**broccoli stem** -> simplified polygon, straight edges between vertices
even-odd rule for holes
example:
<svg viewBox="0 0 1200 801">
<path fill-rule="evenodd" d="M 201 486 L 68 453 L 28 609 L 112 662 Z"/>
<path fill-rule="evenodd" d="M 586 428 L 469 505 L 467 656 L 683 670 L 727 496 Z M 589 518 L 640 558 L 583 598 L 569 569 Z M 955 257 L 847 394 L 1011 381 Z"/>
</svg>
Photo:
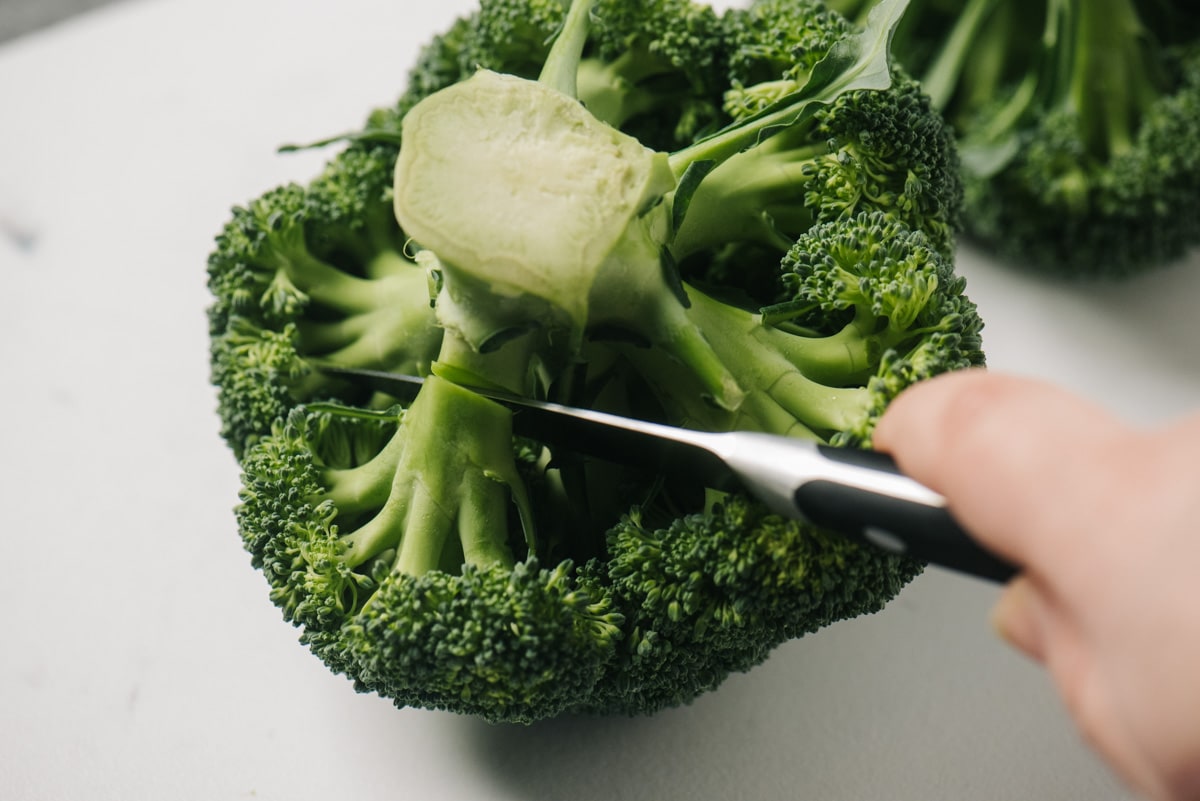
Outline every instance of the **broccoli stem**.
<svg viewBox="0 0 1200 801">
<path fill-rule="evenodd" d="M 838 331 L 828 334 L 794 332 L 780 326 L 804 310 L 799 308 L 788 314 L 755 313 L 716 300 L 701 292 L 693 290 L 688 293 L 693 300 L 687 317 L 708 338 L 731 344 L 722 347 L 727 350 L 742 343 L 747 349 L 743 355 L 752 358 L 757 350 L 778 352 L 797 370 L 813 381 L 830 386 L 862 385 L 876 369 L 882 352 L 918 335 L 919 331 L 890 325 L 863 305 L 854 306 L 854 315 Z"/>
<path fill-rule="evenodd" d="M 946 42 L 926 71 L 921 83 L 935 108 L 946 109 L 959 82 L 959 77 L 969 62 L 974 66 L 980 64 L 978 42 L 985 29 L 985 24 L 994 24 L 990 16 L 1002 0 L 969 0 L 958 14 L 953 28 L 946 38 Z M 992 102 L 1003 83 L 1003 73 L 989 51 L 989 57 L 981 62 L 987 65 L 986 75 L 976 70 L 972 100 L 980 102 Z M 1007 37 L 1008 32 L 1001 23 L 1001 42 Z"/>
<path fill-rule="evenodd" d="M 348 313 L 344 316 L 330 321 L 306 318 L 298 324 L 299 350 L 307 356 L 342 366 L 379 368 L 405 372 L 422 372 L 437 351 L 441 337 L 429 300 L 426 273 L 407 261 L 405 267 L 387 276 L 369 281 L 373 290 L 371 307 Z"/>
<path fill-rule="evenodd" d="M 775 130 L 782 130 L 796 125 L 816 112 L 815 102 L 802 91 L 793 94 L 798 98 L 793 102 L 782 101 L 757 114 L 671 154 L 670 166 L 676 176 L 681 177 L 691 165 L 704 162 L 719 164 L 752 147 L 759 146 Z"/>
<path fill-rule="evenodd" d="M 538 78 L 538 82 L 555 89 L 572 98 L 578 97 L 577 76 L 583 50 L 586 44 L 590 27 L 590 16 L 594 0 L 572 0 L 561 30 L 555 39 Z"/>
<path fill-rule="evenodd" d="M 673 264 L 664 262 L 663 248 L 645 226 L 634 223 L 614 249 L 593 287 L 588 303 L 592 330 L 606 328 L 630 331 L 645 339 L 652 349 L 660 350 L 671 359 L 689 366 L 691 373 L 699 382 L 699 393 L 707 402 L 724 409 L 736 409 L 743 399 L 743 392 L 726 364 L 718 356 L 708 335 L 699 329 L 687 310 L 692 303 L 692 293 L 678 283 Z M 661 215 L 666 210 L 659 208 L 654 211 Z"/>
<path fill-rule="evenodd" d="M 403 254 L 405 245 L 403 234 L 396 223 L 390 202 L 380 198 L 363 204 L 361 211 L 340 228 L 323 231 L 325 250 L 348 256 L 351 263 L 357 265 L 362 277 L 369 279 L 381 278 L 399 271 L 412 267 L 412 261 Z"/>
<path fill-rule="evenodd" d="M 393 436 L 379 453 L 363 464 L 348 468 L 326 468 L 322 474 L 323 494 L 315 500 L 332 502 L 341 516 L 352 519 L 384 506 L 391 491 L 392 478 L 404 446 L 404 439 Z M 362 548 L 361 543 L 370 538 L 359 530 L 355 535 L 355 539 L 347 541 L 361 544 L 347 550 L 366 555 L 357 559 L 353 554 L 347 553 L 347 561 L 356 567 L 364 559 L 376 555 L 381 549 Z"/>
<path fill-rule="evenodd" d="M 667 358 L 654 348 L 627 348 L 626 354 L 669 411 L 685 425 L 712 430 L 747 429 L 820 439 L 830 432 L 846 429 L 866 414 L 872 403 L 870 391 L 861 386 L 873 371 L 882 343 L 874 332 L 879 320 L 862 313 L 838 332 L 828 336 L 800 337 L 765 324 L 761 316 L 715 300 L 689 287 L 690 304 L 687 318 L 712 346 L 713 354 L 741 388 L 745 400 L 733 408 L 720 409 L 698 397 L 694 387 L 695 366 Z"/>
<path fill-rule="evenodd" d="M 795 148 L 784 147 L 785 136 L 778 136 L 754 148 L 736 154 L 715 167 L 703 180 L 692 197 L 682 224 L 673 241 L 672 252 L 680 260 L 691 254 L 731 242 L 750 241 L 785 251 L 795 239 L 784 232 L 805 230 L 812 225 L 814 216 L 804 205 L 804 197 L 812 181 L 812 160 L 828 154 L 830 148 L 824 143 Z"/>
<path fill-rule="evenodd" d="M 1008 93 L 1009 98 L 1000 108 L 988 114 L 986 125 L 977 125 L 964 138 L 964 162 L 974 172 L 985 177 L 1000 171 L 1021 147 L 1016 135 L 1024 120 L 1056 110 L 1074 115 L 1086 158 L 1098 164 L 1133 149 L 1139 122 L 1161 95 L 1167 81 L 1159 68 L 1153 42 L 1133 0 L 1047 0 L 1039 51 L 1014 52 L 1013 27 L 1028 24 L 1011 6 L 992 0 L 969 0 L 938 54 L 923 74 L 922 83 L 937 108 L 944 110 L 954 105 L 963 119 L 995 102 L 995 98 Z M 1018 70 L 1024 75 L 1015 87 L 1009 84 Z"/>
<path fill-rule="evenodd" d="M 534 359 L 536 351 L 548 358 L 549 354 L 535 332 L 531 331 L 505 343 L 504 347 L 483 353 L 452 329 L 446 329 L 436 361 L 431 366 L 431 371 L 450 381 L 468 386 L 487 387 L 522 395 L 532 394 Z"/>
<path fill-rule="evenodd" d="M 585 58 L 580 62 L 576 80 L 578 95 L 593 115 L 616 128 L 620 128 L 633 117 L 653 111 L 661 101 L 654 93 L 638 87 L 642 81 L 670 71 L 669 63 L 657 60 L 642 48 L 630 48 L 609 62 L 596 58 Z"/>
<path fill-rule="evenodd" d="M 865 309 L 857 307 L 854 318 L 836 333 L 823 336 L 798 336 L 770 326 L 762 328 L 772 347 L 776 347 L 800 370 L 811 379 L 829 385 L 848 384 L 864 384 L 876 368 L 879 354 L 892 344 L 894 329 L 889 328 L 879 331 L 879 319 Z"/>
<path fill-rule="evenodd" d="M 464 563 L 477 566 L 515 563 L 505 526 L 496 523 L 505 520 L 514 502 L 524 525 L 531 526 L 531 508 L 513 462 L 511 412 L 500 404 L 432 375 L 402 418 L 396 433 L 372 460 L 352 468 L 327 468 L 321 476 L 325 491 L 315 502 L 331 502 L 349 523 L 371 514 L 367 521 L 341 538 L 343 562 L 354 569 L 394 552 L 393 570 L 417 577 L 431 570 L 458 571 Z M 530 527 L 525 532 L 532 548 Z"/>
<path fill-rule="evenodd" d="M 1148 35 L 1133 0 L 1054 0 L 1050 5 L 1050 13 L 1055 16 L 1066 15 L 1077 26 L 1071 39 L 1077 42 L 1073 50 L 1067 103 L 1078 111 L 1083 139 L 1090 155 L 1101 162 L 1132 149 L 1139 121 L 1158 98 L 1161 88 L 1161 77 L 1155 73 Z"/>
<path fill-rule="evenodd" d="M 297 291 L 308 297 L 311 301 L 345 313 L 361 313 L 376 307 L 376 286 L 373 281 L 346 273 L 314 255 L 307 243 L 303 226 L 287 226 L 273 233 L 272 266 L 277 272 L 264 297 L 294 297 Z"/>
</svg>

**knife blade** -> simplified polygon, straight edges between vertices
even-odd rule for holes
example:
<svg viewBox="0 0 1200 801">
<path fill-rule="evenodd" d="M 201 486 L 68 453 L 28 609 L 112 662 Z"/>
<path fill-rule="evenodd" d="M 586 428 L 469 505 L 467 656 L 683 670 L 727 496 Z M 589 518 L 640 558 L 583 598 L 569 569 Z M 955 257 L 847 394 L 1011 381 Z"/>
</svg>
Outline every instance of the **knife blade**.
<svg viewBox="0 0 1200 801">
<path fill-rule="evenodd" d="M 1017 567 L 979 545 L 956 521 L 942 496 L 901 473 L 892 457 L 881 452 L 831 446 L 807 440 L 749 431 L 703 432 L 529 398 L 505 392 L 472 386 L 468 388 L 513 410 L 513 433 L 606 461 L 681 473 L 719 489 L 744 488 L 774 512 L 846 535 L 864 544 L 992 581 L 1004 582 L 1016 575 Z M 423 384 L 422 377 L 374 370 L 321 366 L 323 372 L 404 400 L 412 400 Z"/>
</svg>

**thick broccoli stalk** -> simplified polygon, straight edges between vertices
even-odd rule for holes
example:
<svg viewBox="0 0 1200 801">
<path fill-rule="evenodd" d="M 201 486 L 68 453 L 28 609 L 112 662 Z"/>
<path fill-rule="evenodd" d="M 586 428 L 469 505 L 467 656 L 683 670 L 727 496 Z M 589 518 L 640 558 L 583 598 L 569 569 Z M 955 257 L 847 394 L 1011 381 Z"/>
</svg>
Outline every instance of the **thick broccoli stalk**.
<svg viewBox="0 0 1200 801">
<path fill-rule="evenodd" d="M 385 557 L 394 570 L 417 577 L 433 569 L 455 572 L 463 565 L 513 564 L 505 529 L 494 522 L 507 519 L 510 505 L 516 508 L 529 546 L 532 542 L 532 511 L 514 462 L 510 410 L 432 375 L 421 392 L 404 414 L 397 434 L 381 452 L 366 464 L 326 470 L 322 475 L 323 497 L 349 520 L 370 519 L 340 537 L 342 560 L 353 569 Z"/>
<path fill-rule="evenodd" d="M 966 227 L 972 235 L 1020 264 L 1061 277 L 1123 276 L 1174 260 L 1200 241 L 1200 224 L 1192 210 L 1200 198 L 1200 159 L 1191 145 L 1200 135 L 1200 40 L 1195 13 L 1178 4 L 1123 0 L 961 0 L 955 3 L 915 0 L 894 42 L 894 53 L 916 76 L 959 133 L 966 190 Z M 833 5 L 853 14 L 864 5 L 856 0 L 833 0 Z"/>
<path fill-rule="evenodd" d="M 209 259 L 209 286 L 216 300 L 209 309 L 213 381 L 217 386 L 223 436 L 238 455 L 298 403 L 316 398 L 333 397 L 362 400 L 362 395 L 332 381 L 313 367 L 318 363 L 423 373 L 439 351 L 442 336 L 434 321 L 426 272 L 404 254 L 404 238 L 390 210 L 388 181 L 396 150 L 385 145 L 354 145 L 333 159 L 322 175 L 307 187 L 292 184 L 270 191 L 232 213 Z"/>
<path fill-rule="evenodd" d="M 442 280 L 436 308 L 440 323 L 478 351 L 532 328 L 566 331 L 568 351 L 577 352 L 588 327 L 617 327 L 633 331 L 657 347 L 701 365 L 710 348 L 686 318 L 664 250 L 670 223 L 663 195 L 675 185 L 665 157 L 593 118 L 576 100 L 545 84 L 484 71 L 417 106 L 405 120 L 405 146 L 397 163 L 396 210 L 404 228 L 432 254 L 431 261 Z M 707 391 L 723 405 L 736 405 L 741 396 L 723 369 L 705 375 Z M 480 170 L 503 169 L 502 180 L 479 182 Z M 473 132 L 490 131 L 481 141 Z M 534 164 L 537 178 L 526 178 Z"/>
</svg>

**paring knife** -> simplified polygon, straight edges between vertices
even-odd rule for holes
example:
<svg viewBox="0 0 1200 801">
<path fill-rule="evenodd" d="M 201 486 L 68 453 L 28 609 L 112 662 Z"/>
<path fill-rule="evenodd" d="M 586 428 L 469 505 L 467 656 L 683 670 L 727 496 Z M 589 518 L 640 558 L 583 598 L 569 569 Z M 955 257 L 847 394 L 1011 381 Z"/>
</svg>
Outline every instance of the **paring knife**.
<svg viewBox="0 0 1200 801">
<path fill-rule="evenodd" d="M 1016 567 L 977 544 L 952 517 L 942 496 L 900 473 L 891 457 L 878 451 L 834 447 L 799 439 L 755 432 L 702 432 L 532 399 L 478 387 L 469 388 L 512 409 L 514 433 L 614 463 L 686 473 L 714 486 L 728 488 L 731 479 L 778 514 L 805 521 L 850 537 L 868 545 L 992 581 L 1005 582 L 1016 574 Z M 381 371 L 322 366 L 322 371 L 401 399 L 412 399 L 424 381 L 420 377 Z"/>
</svg>

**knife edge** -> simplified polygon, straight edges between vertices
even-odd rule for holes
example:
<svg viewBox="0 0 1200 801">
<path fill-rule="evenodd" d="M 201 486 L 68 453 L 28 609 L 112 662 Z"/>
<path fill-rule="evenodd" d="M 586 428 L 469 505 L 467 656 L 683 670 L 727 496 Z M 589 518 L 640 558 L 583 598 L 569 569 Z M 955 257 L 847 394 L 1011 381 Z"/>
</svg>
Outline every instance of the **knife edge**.
<svg viewBox="0 0 1200 801">
<path fill-rule="evenodd" d="M 641 420 L 614 414 L 528 398 L 496 388 L 463 385 L 469 390 L 511 409 L 514 434 L 568 449 L 577 454 L 631 467 L 670 472 L 700 481 L 716 489 L 730 490 L 744 486 L 738 475 L 720 455 L 723 450 L 720 435 Z M 423 377 L 377 370 L 322 366 L 320 370 L 328 375 L 340 377 L 406 401 L 414 399 L 424 382 Z"/>
</svg>

